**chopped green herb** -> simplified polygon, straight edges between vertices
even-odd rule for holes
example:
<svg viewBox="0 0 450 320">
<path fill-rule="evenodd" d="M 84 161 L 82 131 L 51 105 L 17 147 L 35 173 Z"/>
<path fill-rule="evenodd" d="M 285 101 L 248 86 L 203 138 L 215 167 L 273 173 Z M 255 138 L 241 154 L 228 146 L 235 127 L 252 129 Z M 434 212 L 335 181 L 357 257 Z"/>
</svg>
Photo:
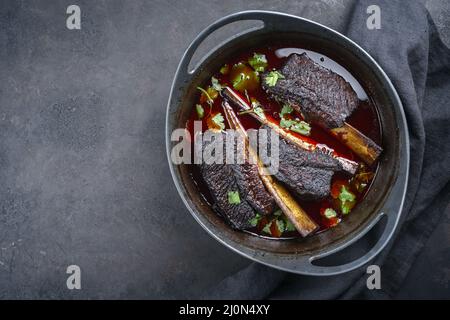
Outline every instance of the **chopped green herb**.
<svg viewBox="0 0 450 320">
<path fill-rule="evenodd" d="M 280 126 L 283 128 L 289 129 L 292 126 L 297 122 L 294 120 L 283 118 L 282 118 L 280 122 Z"/>
<path fill-rule="evenodd" d="M 264 72 L 266 67 L 267 67 L 268 63 L 266 56 L 263 54 L 254 53 L 253 57 L 249 58 L 248 62 L 253 69 L 258 72 Z"/>
<path fill-rule="evenodd" d="M 297 122 L 290 127 L 290 131 L 291 130 L 298 133 L 303 135 L 308 136 L 310 135 L 311 128 L 309 124 L 307 122 L 303 121 L 298 121 L 300 122 Z"/>
<path fill-rule="evenodd" d="M 289 105 L 288 104 L 284 104 L 280 113 L 280 117 L 282 118 L 285 114 L 289 114 L 293 112 L 293 108 Z"/>
<path fill-rule="evenodd" d="M 311 135 L 310 134 L 311 128 L 309 124 L 304 121 L 301 121 L 289 119 L 282 117 L 280 121 L 280 125 L 281 127 L 298 133 L 307 136 Z"/>
<path fill-rule="evenodd" d="M 238 191 L 229 191 L 228 194 L 228 200 L 229 204 L 235 204 L 233 205 L 240 204 L 240 201 L 241 203 L 239 193 Z"/>
<path fill-rule="evenodd" d="M 276 225 L 280 234 L 281 235 L 285 230 L 285 224 L 283 220 L 279 219 L 276 219 L 278 220 L 274 220 L 276 221 Z"/>
<path fill-rule="evenodd" d="M 285 78 L 279 71 L 273 70 L 275 71 L 271 71 L 266 75 L 265 79 L 265 83 L 270 87 L 274 87 L 279 79 L 283 79 Z"/>
<path fill-rule="evenodd" d="M 325 217 L 329 219 L 333 218 L 337 216 L 337 214 L 335 210 L 331 208 L 327 208 L 324 212 Z"/>
<path fill-rule="evenodd" d="M 223 87 L 219 82 L 217 78 L 213 77 L 211 78 L 212 88 L 215 90 L 219 92 L 223 89 Z"/>
<path fill-rule="evenodd" d="M 350 214 L 351 209 L 349 204 L 348 206 L 348 202 L 344 204 L 341 204 L 341 210 L 344 215 L 348 214 L 349 212 Z"/>
<path fill-rule="evenodd" d="M 221 129 L 222 130 L 226 129 L 225 128 L 224 122 L 224 118 L 221 113 L 217 113 L 211 120 L 217 125 L 217 127 Z"/>
<path fill-rule="evenodd" d="M 340 192 L 339 197 L 338 197 L 341 203 L 341 210 L 343 214 L 348 214 L 351 210 L 355 204 L 356 196 L 352 193 L 343 185 Z"/>
<path fill-rule="evenodd" d="M 341 190 L 339 196 L 339 200 L 342 202 L 351 202 L 355 200 L 356 199 L 355 195 L 348 190 L 345 186 L 346 185 L 342 185 Z"/>
<path fill-rule="evenodd" d="M 254 113 L 260 117 L 261 118 L 265 118 L 264 110 L 260 107 L 257 107 L 253 109 Z"/>
<path fill-rule="evenodd" d="M 249 222 L 252 227 L 256 227 L 261 219 L 262 217 L 258 212 L 254 217 L 249 220 Z"/>
<path fill-rule="evenodd" d="M 204 116 L 204 110 L 202 106 L 203 105 L 197 104 L 196 105 L 196 111 L 199 119 L 202 119 Z"/>
<path fill-rule="evenodd" d="M 273 220 L 271 221 L 265 225 L 263 229 L 261 230 L 264 232 L 270 235 L 271 235 L 271 230 L 270 230 L 272 222 L 273 222 Z"/>
<path fill-rule="evenodd" d="M 289 232 L 296 231 L 295 225 L 287 218 L 285 220 L 286 225 L 285 230 Z"/>
<path fill-rule="evenodd" d="M 254 98 L 252 98 L 250 99 L 252 107 L 252 111 L 261 118 L 265 118 L 264 110 L 261 106 L 260 102 Z"/>
<path fill-rule="evenodd" d="M 240 115 L 248 114 L 250 113 L 254 113 L 261 118 L 263 118 L 264 120 L 265 116 L 264 109 L 262 108 L 260 104 L 256 99 L 252 98 L 249 100 L 251 101 L 252 109 L 245 110 L 238 113 Z"/>
<path fill-rule="evenodd" d="M 230 69 L 228 64 L 225 64 L 225 65 L 221 67 L 220 72 L 221 74 L 226 75 L 229 73 L 229 69 Z"/>
</svg>

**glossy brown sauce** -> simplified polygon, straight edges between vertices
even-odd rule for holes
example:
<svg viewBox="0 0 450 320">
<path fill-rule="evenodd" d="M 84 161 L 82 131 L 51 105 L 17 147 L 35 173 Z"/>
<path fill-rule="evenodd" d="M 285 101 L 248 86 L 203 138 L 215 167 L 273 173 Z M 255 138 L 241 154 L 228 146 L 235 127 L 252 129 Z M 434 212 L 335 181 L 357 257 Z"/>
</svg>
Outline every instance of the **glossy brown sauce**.
<svg viewBox="0 0 450 320">
<path fill-rule="evenodd" d="M 298 48 L 281 46 L 265 47 L 242 52 L 225 63 L 230 67 L 237 63 L 247 61 L 255 52 L 264 54 L 268 61 L 268 69 L 280 69 L 289 54 L 306 52 L 315 62 L 341 75 L 352 87 L 360 99 L 360 105 L 346 121 L 381 146 L 381 129 L 378 115 L 376 110 L 360 83 L 343 67 L 328 57 L 319 53 Z M 323 210 L 328 207 L 337 207 L 336 200 L 331 196 L 319 201 L 309 201 L 299 200 L 299 204 L 320 227 L 319 233 L 345 220 L 345 216 L 339 213 L 336 218 L 326 218 L 323 214 Z M 311 135 L 307 137 L 291 132 L 299 137 L 312 143 L 321 143 L 333 148 L 337 154 L 349 159 L 363 163 L 353 152 L 317 125 L 311 124 Z M 259 85 L 253 90 L 248 91 L 249 96 L 258 100 L 264 109 L 266 117 L 276 122 L 280 120 L 279 112 L 282 106 L 274 100 L 270 99 Z M 356 195 L 356 205 L 361 202 L 368 191 L 373 178 L 369 181 L 368 186 L 361 192 L 357 192 L 350 182 L 351 177 L 345 173 L 339 172 L 334 175 L 331 185 L 337 187 L 339 183 L 344 184 Z M 207 203 L 213 205 L 213 200 L 210 193 L 203 180 L 198 165 L 189 165 L 190 174 L 200 193 Z M 214 102 L 211 108 L 204 103 L 205 116 L 202 120 L 203 131 L 208 129 L 208 114 L 215 114 L 222 111 L 220 95 Z M 250 115 L 246 114 L 238 116 L 245 129 L 256 129 L 260 127 L 260 123 Z M 194 106 L 191 115 L 185 127 L 193 134 L 193 122 L 199 120 Z M 233 87 L 228 75 L 223 75 L 218 71 L 213 76 L 218 79 L 220 83 Z M 284 232 L 281 238 L 301 237 L 295 232 Z M 265 236 L 269 235 L 261 233 L 260 225 L 248 231 Z M 363 170 L 375 174 L 377 165 Z M 200 97 L 201 93 L 199 90 L 197 103 L 201 102 Z M 210 84 L 206 82 L 205 87 Z"/>
</svg>

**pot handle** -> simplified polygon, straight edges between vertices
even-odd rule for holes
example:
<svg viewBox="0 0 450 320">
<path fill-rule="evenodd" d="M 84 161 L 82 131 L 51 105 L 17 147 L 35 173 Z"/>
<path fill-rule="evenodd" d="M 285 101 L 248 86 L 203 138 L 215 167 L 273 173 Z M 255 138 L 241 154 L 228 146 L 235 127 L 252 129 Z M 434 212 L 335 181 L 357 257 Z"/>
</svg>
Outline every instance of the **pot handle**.
<svg viewBox="0 0 450 320">
<path fill-rule="evenodd" d="M 303 261 L 301 268 L 307 270 L 309 274 L 322 275 L 334 275 L 353 270 L 362 266 L 374 258 L 386 245 L 393 233 L 397 224 L 397 220 L 394 214 L 390 215 L 382 212 L 366 227 L 365 231 L 352 239 L 352 241 L 345 243 L 328 251 L 311 257 Z M 384 217 L 388 220 L 380 237 L 374 246 L 365 254 L 359 258 L 351 262 L 345 264 L 334 266 L 320 266 L 312 264 L 313 261 L 332 255 L 340 251 L 354 243 L 370 231 Z"/>
<path fill-rule="evenodd" d="M 250 28 L 242 32 L 235 36 L 236 37 L 241 35 L 245 33 L 251 32 L 263 29 L 270 25 L 271 19 L 275 13 L 264 11 L 251 10 L 249 11 L 243 11 L 228 15 L 218 20 L 210 25 L 206 28 L 194 39 L 186 50 L 183 56 L 179 66 L 178 70 L 186 72 L 188 76 L 193 75 L 198 67 L 203 61 L 202 60 L 195 66 L 193 70 L 188 70 L 189 64 L 195 52 L 203 41 L 211 34 L 217 30 L 229 24 L 237 21 L 250 20 L 256 20 L 264 22 L 264 26 L 260 27 L 256 27 Z"/>
</svg>

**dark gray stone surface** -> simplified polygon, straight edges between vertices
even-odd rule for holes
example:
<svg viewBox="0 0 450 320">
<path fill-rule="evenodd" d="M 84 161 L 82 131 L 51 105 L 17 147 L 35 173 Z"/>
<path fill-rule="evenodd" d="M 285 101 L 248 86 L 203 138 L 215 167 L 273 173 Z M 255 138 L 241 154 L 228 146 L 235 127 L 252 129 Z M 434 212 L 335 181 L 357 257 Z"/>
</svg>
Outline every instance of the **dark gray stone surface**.
<svg viewBox="0 0 450 320">
<path fill-rule="evenodd" d="M 248 263 L 245 259 L 224 248 L 204 232 L 190 216 L 178 196 L 170 176 L 165 153 L 164 128 L 165 109 L 172 78 L 182 52 L 197 33 L 210 23 L 226 14 L 245 9 L 277 10 L 303 16 L 340 30 L 348 11 L 348 1 L 329 0 L 317 1 L 136 1 L 26 1 L 2 1 L 0 8 L 0 298 L 176 298 L 195 297 L 214 283 Z M 443 0 L 426 2 L 446 42 L 450 43 L 450 5 Z M 66 9 L 69 4 L 79 4 L 82 12 L 82 30 L 69 30 L 65 28 Z M 71 291 L 66 288 L 66 267 L 71 264 L 80 265 L 82 272 L 82 289 Z"/>
</svg>

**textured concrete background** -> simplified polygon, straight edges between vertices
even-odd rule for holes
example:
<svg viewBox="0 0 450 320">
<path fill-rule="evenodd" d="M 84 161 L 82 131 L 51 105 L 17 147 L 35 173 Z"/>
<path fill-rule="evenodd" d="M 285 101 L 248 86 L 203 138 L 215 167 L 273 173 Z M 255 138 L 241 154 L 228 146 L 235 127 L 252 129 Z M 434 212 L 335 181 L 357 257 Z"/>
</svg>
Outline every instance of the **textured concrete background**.
<svg viewBox="0 0 450 320">
<path fill-rule="evenodd" d="M 182 52 L 199 31 L 222 15 L 245 9 L 266 9 L 292 13 L 312 19 L 339 30 L 348 12 L 350 1 L 327 0 L 319 1 L 222 1 L 1 1 L 0 8 L 0 298 L 174 298 L 193 297 L 249 262 L 224 248 L 206 234 L 189 215 L 178 196 L 169 174 L 164 146 L 164 117 L 170 84 Z M 426 3 L 446 43 L 450 43 L 450 4 L 445 0 Z M 82 13 L 82 31 L 72 31 L 65 29 L 66 7 L 74 3 L 80 5 Z M 82 268 L 82 291 L 69 291 L 66 287 L 66 266 L 76 264 Z M 425 255 L 417 264 L 415 279 L 422 278 L 424 292 L 430 295 L 432 281 L 441 281 L 440 275 L 425 276 L 421 270 L 427 267 Z M 437 235 L 439 241 L 448 241 L 449 217 Z"/>
</svg>

